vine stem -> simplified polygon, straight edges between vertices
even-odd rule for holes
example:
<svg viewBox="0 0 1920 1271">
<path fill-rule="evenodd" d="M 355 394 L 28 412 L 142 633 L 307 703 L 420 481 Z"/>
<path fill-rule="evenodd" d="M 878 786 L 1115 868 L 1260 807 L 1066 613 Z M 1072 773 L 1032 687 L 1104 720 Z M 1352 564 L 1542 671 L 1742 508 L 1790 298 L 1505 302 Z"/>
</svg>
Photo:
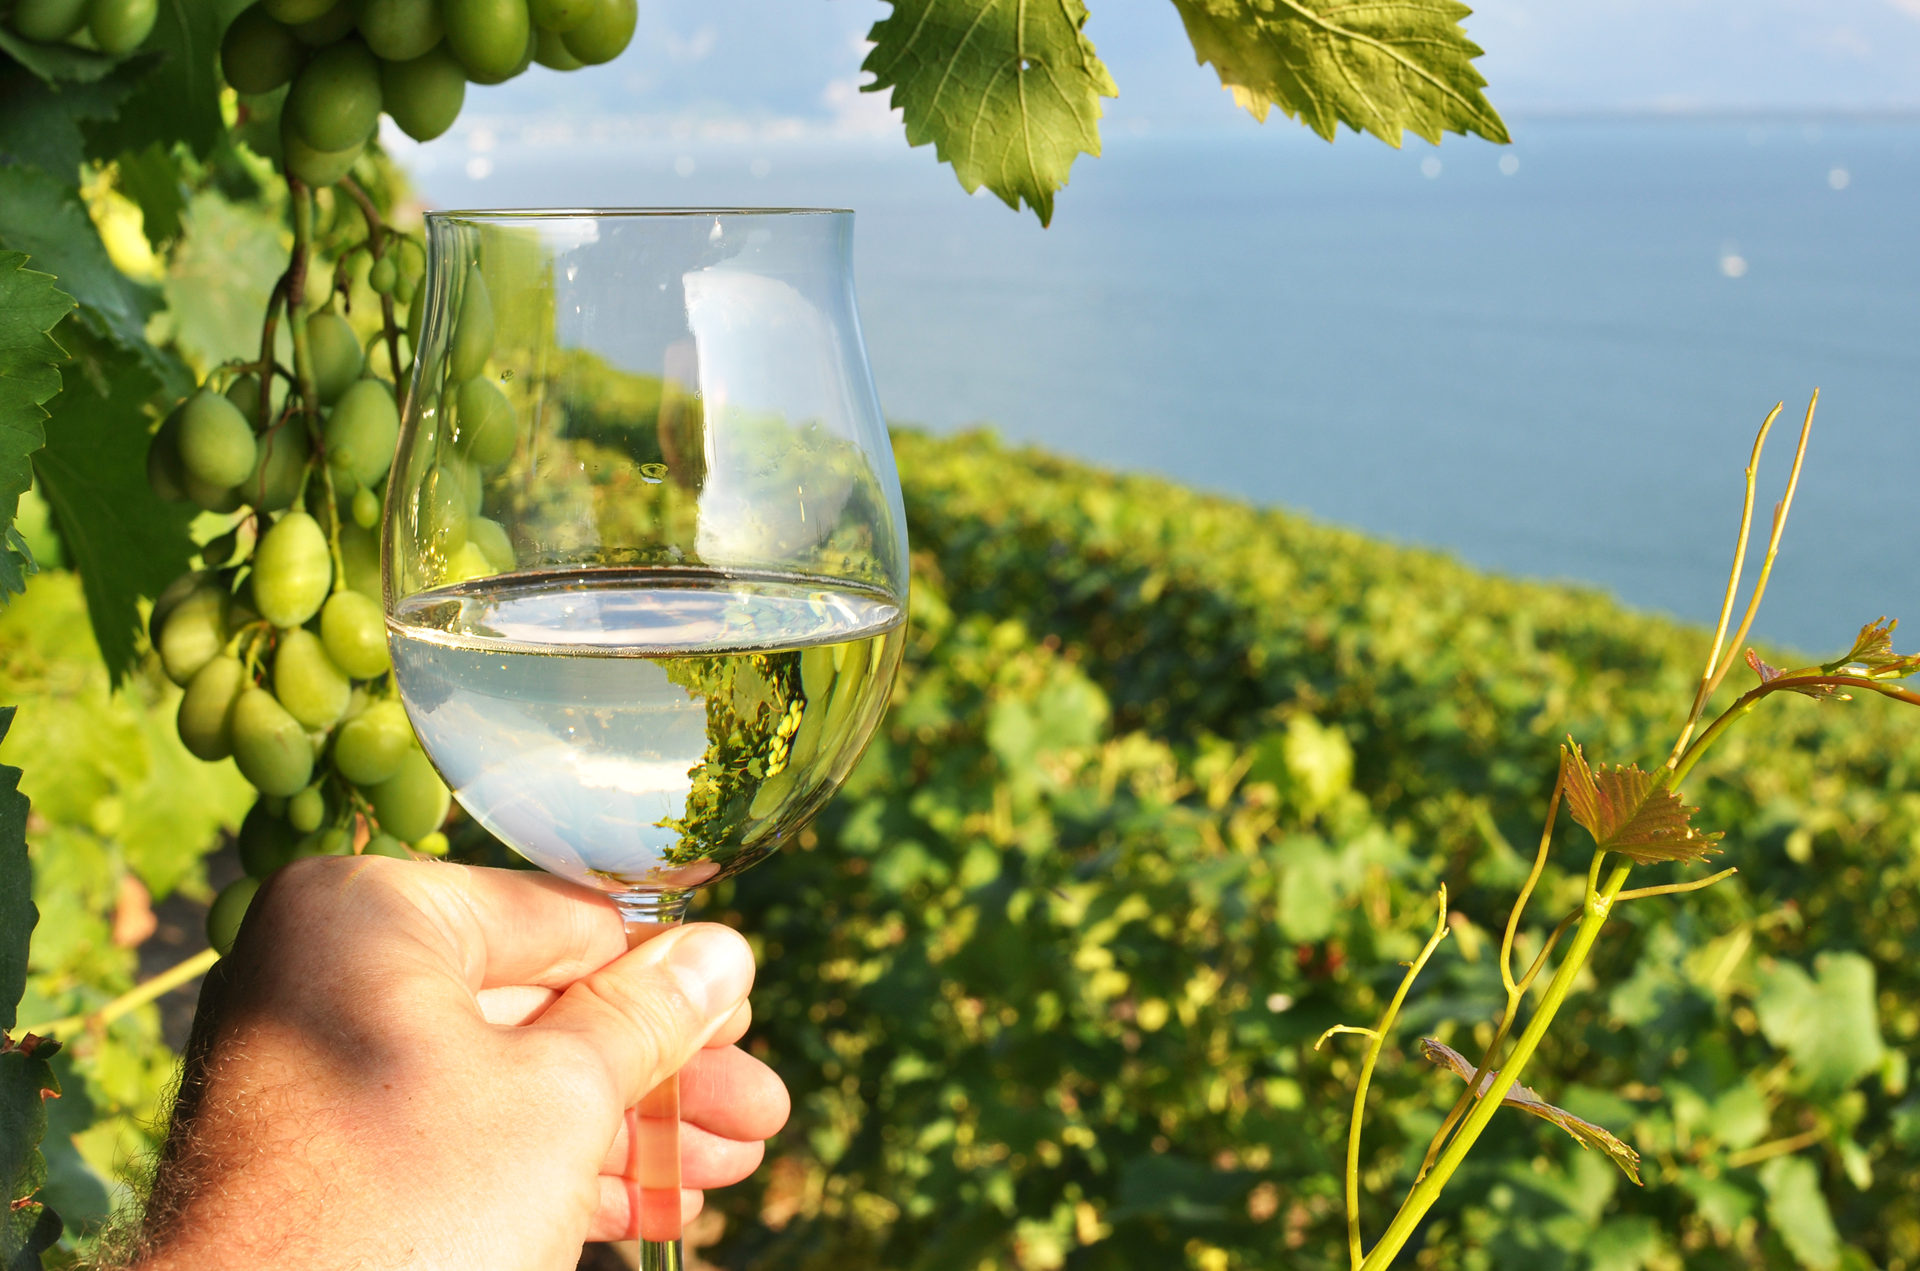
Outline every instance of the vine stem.
<svg viewBox="0 0 1920 1271">
<path fill-rule="evenodd" d="M 1382 1271 L 1389 1267 L 1500 1107 L 1508 1091 L 1514 1086 L 1571 989 L 1630 872 L 1631 864 L 1616 865 L 1598 892 L 1590 891 L 1572 942 L 1506 1065 L 1498 1072 L 1431 1171 L 1414 1186 L 1376 1246 L 1360 1264 L 1361 1271 Z"/>
<path fill-rule="evenodd" d="M 1348 1235 L 1351 1264 L 1356 1271 L 1368 1260 L 1363 1249 L 1359 1223 L 1360 1147 L 1366 1097 L 1372 1073 L 1393 1023 L 1418 975 L 1449 931 L 1446 887 L 1442 884 L 1438 892 L 1438 915 L 1434 931 L 1415 960 L 1411 962 L 1399 986 L 1376 1027 L 1371 1030 L 1349 1026 L 1336 1026 L 1322 1034 L 1315 1048 L 1337 1033 L 1357 1033 L 1370 1036 L 1370 1042 L 1362 1063 L 1350 1120 L 1345 1180 Z"/>
<path fill-rule="evenodd" d="M 369 250 L 373 260 L 379 261 L 383 256 L 393 232 L 388 228 L 371 198 L 351 176 L 341 178 L 336 187 L 345 191 L 357 204 L 369 228 Z M 399 351 L 399 329 L 396 322 L 394 302 L 391 294 L 382 294 L 380 298 L 382 311 L 383 333 L 388 345 L 391 371 L 397 384 L 402 372 Z"/>
<path fill-rule="evenodd" d="M 208 948 L 144 982 L 90 1012 L 73 1015 L 31 1026 L 24 1030 L 45 1037 L 60 1039 L 80 1031 L 106 1027 L 119 1018 L 202 975 L 218 962 L 220 955 L 215 949 Z"/>
</svg>

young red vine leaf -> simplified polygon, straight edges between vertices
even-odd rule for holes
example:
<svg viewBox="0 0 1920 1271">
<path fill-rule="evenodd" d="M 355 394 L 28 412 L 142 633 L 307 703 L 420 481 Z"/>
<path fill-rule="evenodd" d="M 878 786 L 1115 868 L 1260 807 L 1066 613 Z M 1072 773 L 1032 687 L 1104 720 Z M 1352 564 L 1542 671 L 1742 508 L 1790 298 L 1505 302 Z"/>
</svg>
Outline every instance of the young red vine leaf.
<svg viewBox="0 0 1920 1271">
<path fill-rule="evenodd" d="M 1561 770 L 1567 807 L 1574 820 L 1590 833 L 1600 851 L 1617 853 L 1639 864 L 1703 860 L 1718 851 L 1719 832 L 1700 832 L 1689 824 L 1697 809 L 1682 802 L 1668 786 L 1635 765 L 1589 767 L 1577 743 L 1561 747 Z"/>
</svg>

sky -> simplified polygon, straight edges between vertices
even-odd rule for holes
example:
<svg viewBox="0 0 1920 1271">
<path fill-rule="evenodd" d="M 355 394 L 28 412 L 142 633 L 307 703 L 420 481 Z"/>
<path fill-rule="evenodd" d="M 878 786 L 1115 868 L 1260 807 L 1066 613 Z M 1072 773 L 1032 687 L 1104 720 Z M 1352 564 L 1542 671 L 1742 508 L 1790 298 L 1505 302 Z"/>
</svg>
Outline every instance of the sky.
<svg viewBox="0 0 1920 1271">
<path fill-rule="evenodd" d="M 1469 35 L 1488 51 L 1478 63 L 1503 114 L 1872 112 L 1920 110 L 1920 0 L 1488 0 L 1465 22 Z M 890 9 L 882 0 L 642 0 L 634 46 L 613 64 L 562 75 L 538 68 L 508 85 L 470 90 L 469 119 L 592 121 L 600 128 L 688 139 L 781 138 L 891 134 L 898 126 L 879 95 L 859 92 L 865 32 Z M 1121 88 L 1120 98 L 1105 105 L 1109 133 L 1217 131 L 1255 126 L 1228 99 L 1210 68 L 1196 66 L 1175 9 L 1165 0 L 1092 0 L 1088 32 Z"/>
</svg>

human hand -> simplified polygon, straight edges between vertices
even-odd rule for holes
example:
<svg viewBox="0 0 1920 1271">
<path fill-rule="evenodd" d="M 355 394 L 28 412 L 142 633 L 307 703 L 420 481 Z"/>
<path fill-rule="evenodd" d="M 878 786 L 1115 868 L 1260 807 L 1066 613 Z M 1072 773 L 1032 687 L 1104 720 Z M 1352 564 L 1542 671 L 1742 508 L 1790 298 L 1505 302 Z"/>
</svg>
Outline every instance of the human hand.
<svg viewBox="0 0 1920 1271">
<path fill-rule="evenodd" d="M 283 869 L 260 890 L 232 952 L 208 978 L 146 1223 L 141 1271 L 393 1267 L 571 1271 L 584 1241 L 631 1238 L 636 1222 L 621 1173 L 627 1156 L 626 1110 L 669 1074 L 681 1073 L 683 1183 L 696 1190 L 744 1179 L 788 1114 L 788 1095 L 775 1074 L 734 1045 L 748 1027 L 752 956 L 740 935 L 711 923 L 668 929 L 630 950 L 618 914 L 602 899 L 545 875 L 358 857 L 307 859 Z M 700 1208 L 700 1191 L 683 1193 L 688 1218 Z"/>
</svg>

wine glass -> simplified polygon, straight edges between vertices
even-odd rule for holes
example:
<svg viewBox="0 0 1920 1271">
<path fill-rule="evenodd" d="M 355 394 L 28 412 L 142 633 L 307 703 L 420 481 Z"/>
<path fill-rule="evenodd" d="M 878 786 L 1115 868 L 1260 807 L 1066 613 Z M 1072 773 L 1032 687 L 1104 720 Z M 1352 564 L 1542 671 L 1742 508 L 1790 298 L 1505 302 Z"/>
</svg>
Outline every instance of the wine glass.
<svg viewBox="0 0 1920 1271">
<path fill-rule="evenodd" d="M 833 209 L 430 212 L 426 302 L 383 521 L 384 597 L 396 683 L 422 745 L 468 815 L 532 863 L 608 895 L 636 941 L 683 917 L 692 889 L 744 869 L 789 841 L 841 784 L 880 721 L 902 649 L 908 574 L 902 498 L 858 323 L 850 270 L 852 213 Z M 678 1268 L 681 1237 L 677 1083 L 670 1079 L 631 1114 L 631 1182 L 646 1268 Z"/>
</svg>

